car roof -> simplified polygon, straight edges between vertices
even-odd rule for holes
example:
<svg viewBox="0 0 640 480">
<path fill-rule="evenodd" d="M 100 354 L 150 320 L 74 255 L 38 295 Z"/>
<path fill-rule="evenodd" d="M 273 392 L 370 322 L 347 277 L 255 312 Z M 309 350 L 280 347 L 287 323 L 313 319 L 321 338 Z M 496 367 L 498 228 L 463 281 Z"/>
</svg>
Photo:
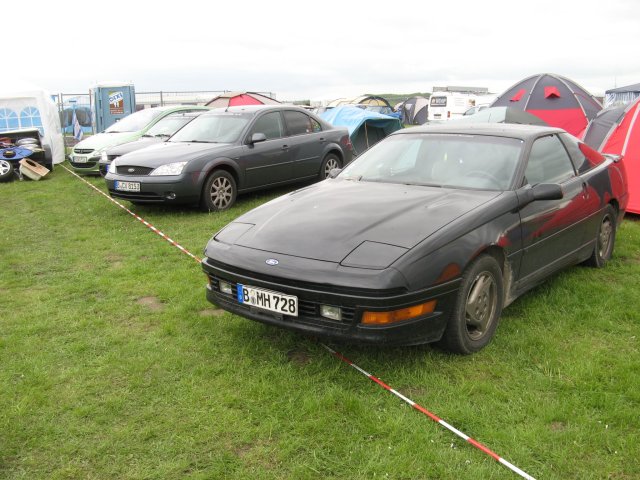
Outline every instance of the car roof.
<svg viewBox="0 0 640 480">
<path fill-rule="evenodd" d="M 566 131 L 559 128 L 545 126 L 501 123 L 466 123 L 464 124 L 451 121 L 443 124 L 428 125 L 417 127 L 412 127 L 394 132 L 392 135 L 404 134 L 425 133 L 438 134 L 436 133 L 451 134 L 469 134 L 499 136 L 517 138 L 525 140 L 531 138 L 538 137 L 543 134 L 561 133 Z"/>
<path fill-rule="evenodd" d="M 226 112 L 235 113 L 248 113 L 253 114 L 264 111 L 269 110 L 293 110 L 302 111 L 306 113 L 310 113 L 308 111 L 298 106 L 282 104 L 276 105 L 246 105 L 223 107 L 219 107 L 211 110 L 212 113 L 222 113 Z"/>
<path fill-rule="evenodd" d="M 175 110 L 177 112 L 185 110 L 200 110 L 205 111 L 211 108 L 202 106 L 195 105 L 178 105 L 172 104 L 174 105 L 167 105 L 163 106 L 151 107 L 144 110 L 167 111 Z"/>
</svg>

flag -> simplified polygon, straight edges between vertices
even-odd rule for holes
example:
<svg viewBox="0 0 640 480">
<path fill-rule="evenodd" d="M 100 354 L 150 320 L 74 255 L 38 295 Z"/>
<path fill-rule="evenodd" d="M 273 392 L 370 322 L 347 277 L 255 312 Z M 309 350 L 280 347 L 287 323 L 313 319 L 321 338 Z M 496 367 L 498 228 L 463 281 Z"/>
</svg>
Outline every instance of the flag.
<svg viewBox="0 0 640 480">
<path fill-rule="evenodd" d="M 78 141 L 82 140 L 83 135 L 83 131 L 81 126 L 77 118 L 76 113 L 74 108 L 73 113 L 72 121 L 74 138 Z"/>
</svg>

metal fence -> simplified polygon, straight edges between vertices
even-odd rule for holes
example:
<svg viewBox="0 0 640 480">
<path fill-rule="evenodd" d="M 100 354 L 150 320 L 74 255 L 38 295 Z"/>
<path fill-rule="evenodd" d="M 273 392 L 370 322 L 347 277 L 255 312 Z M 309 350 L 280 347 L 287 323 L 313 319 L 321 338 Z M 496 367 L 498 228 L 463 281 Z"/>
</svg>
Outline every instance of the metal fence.
<svg viewBox="0 0 640 480">
<path fill-rule="evenodd" d="M 61 93 L 54 96 L 60 115 L 62 128 L 65 135 L 65 141 L 69 144 L 73 144 L 73 130 L 72 119 L 74 110 L 81 126 L 85 134 L 93 134 L 95 126 L 93 120 L 92 106 L 93 100 L 91 90 L 87 93 Z M 203 105 L 217 96 L 231 91 L 229 90 L 221 90 L 217 91 L 164 91 L 136 92 L 136 110 L 147 108 L 169 105 Z M 256 92 L 274 98 L 275 94 L 271 92 Z"/>
</svg>

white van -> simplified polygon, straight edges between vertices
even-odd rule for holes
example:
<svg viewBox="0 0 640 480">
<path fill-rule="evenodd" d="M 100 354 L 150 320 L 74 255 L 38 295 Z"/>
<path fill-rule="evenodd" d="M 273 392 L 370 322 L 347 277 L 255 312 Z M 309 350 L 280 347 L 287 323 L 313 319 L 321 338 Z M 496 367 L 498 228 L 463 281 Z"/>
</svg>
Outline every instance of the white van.
<svg viewBox="0 0 640 480">
<path fill-rule="evenodd" d="M 472 94 L 455 92 L 435 92 L 430 98 L 428 113 L 428 121 L 445 121 L 453 118 L 462 117 L 465 112 L 470 108 L 475 106 L 476 95 Z"/>
</svg>

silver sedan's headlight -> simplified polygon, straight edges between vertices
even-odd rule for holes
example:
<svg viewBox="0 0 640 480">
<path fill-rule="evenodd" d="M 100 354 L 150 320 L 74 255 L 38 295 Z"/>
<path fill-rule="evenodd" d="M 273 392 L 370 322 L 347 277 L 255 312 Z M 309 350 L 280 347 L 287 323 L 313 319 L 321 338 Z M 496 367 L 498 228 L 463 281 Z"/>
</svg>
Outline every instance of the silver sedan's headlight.
<svg viewBox="0 0 640 480">
<path fill-rule="evenodd" d="M 176 162 L 174 163 L 166 164 L 159 167 L 153 170 L 149 175 L 154 176 L 179 175 L 183 171 L 184 167 L 188 162 Z"/>
</svg>

